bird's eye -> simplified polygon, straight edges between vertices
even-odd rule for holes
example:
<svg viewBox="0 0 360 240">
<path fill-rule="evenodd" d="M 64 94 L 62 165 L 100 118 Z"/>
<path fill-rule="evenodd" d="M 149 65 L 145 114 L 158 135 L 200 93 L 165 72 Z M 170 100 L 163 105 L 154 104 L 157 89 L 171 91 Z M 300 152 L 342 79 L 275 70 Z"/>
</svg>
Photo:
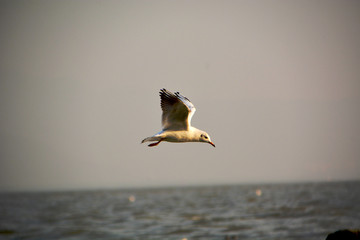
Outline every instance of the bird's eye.
<svg viewBox="0 0 360 240">
<path fill-rule="evenodd" d="M 207 138 L 209 137 L 203 134 L 201 134 L 200 137 L 205 139 L 209 139 Z"/>
</svg>

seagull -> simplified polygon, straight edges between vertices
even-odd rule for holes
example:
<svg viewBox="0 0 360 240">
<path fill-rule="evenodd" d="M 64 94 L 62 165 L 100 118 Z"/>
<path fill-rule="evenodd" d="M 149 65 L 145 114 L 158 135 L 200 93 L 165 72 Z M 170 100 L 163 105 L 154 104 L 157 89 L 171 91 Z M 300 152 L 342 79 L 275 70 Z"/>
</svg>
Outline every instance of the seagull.
<svg viewBox="0 0 360 240">
<path fill-rule="evenodd" d="M 171 142 L 201 142 L 208 143 L 215 147 L 215 144 L 211 140 L 209 136 L 206 132 L 191 126 L 191 119 L 194 114 L 196 110 L 194 106 L 189 99 L 183 96 L 178 92 L 173 93 L 163 88 L 160 91 L 161 104 L 162 112 L 162 125 L 163 129 L 158 133 L 152 136 L 146 138 L 140 143 L 148 142 L 157 141 L 148 145 L 150 147 L 157 146 L 160 142 L 164 141 Z"/>
</svg>

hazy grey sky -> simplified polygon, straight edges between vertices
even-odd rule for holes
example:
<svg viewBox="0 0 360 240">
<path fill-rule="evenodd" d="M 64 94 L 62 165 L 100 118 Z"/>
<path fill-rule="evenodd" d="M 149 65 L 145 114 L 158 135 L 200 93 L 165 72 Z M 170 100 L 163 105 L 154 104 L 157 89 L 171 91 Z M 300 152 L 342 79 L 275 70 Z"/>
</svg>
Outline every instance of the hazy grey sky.
<svg viewBox="0 0 360 240">
<path fill-rule="evenodd" d="M 360 178 L 360 1 L 354 1 L 174 1 L 24 1 L 0 1 L 0 190 L 52 189 L 116 187 L 292 181 L 343 180 Z M 177 91 L 191 99 L 197 109 L 192 122 L 194 126 L 207 131 L 217 147 L 199 143 L 172 144 L 162 143 L 153 149 L 139 143 L 142 139 L 161 130 L 161 112 L 158 92 L 160 88 Z"/>
</svg>

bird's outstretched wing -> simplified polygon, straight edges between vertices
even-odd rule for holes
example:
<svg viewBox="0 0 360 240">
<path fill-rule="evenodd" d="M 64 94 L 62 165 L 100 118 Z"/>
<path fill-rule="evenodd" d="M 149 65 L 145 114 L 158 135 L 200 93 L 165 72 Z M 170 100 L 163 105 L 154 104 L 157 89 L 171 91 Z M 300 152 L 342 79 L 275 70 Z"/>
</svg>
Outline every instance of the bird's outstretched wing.
<svg viewBox="0 0 360 240">
<path fill-rule="evenodd" d="M 196 110 L 194 106 L 189 99 L 183 96 L 178 92 L 173 93 L 168 91 L 165 89 L 160 89 L 161 107 L 163 112 L 162 115 L 162 125 L 164 130 L 170 129 L 175 130 L 187 130 L 191 125 L 191 119 Z"/>
</svg>

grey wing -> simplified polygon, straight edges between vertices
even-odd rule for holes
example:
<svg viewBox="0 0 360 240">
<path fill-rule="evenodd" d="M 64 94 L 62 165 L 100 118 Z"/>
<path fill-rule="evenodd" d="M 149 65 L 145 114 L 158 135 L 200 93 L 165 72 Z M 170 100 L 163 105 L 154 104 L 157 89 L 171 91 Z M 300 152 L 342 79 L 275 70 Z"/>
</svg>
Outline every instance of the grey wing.
<svg viewBox="0 0 360 240">
<path fill-rule="evenodd" d="M 191 121 L 192 117 L 194 114 L 196 110 L 195 106 L 192 103 L 188 98 L 182 95 L 178 92 L 176 92 L 175 95 L 182 101 L 185 106 L 186 104 L 186 106 L 188 110 L 187 123 L 190 128 L 191 125 Z"/>
<path fill-rule="evenodd" d="M 189 99 L 183 96 L 177 92 L 175 93 L 170 92 L 165 89 L 161 89 L 160 91 L 162 114 L 162 124 L 164 130 L 168 129 L 177 130 L 187 130 L 190 126 L 191 119 L 196 109 Z"/>
</svg>

